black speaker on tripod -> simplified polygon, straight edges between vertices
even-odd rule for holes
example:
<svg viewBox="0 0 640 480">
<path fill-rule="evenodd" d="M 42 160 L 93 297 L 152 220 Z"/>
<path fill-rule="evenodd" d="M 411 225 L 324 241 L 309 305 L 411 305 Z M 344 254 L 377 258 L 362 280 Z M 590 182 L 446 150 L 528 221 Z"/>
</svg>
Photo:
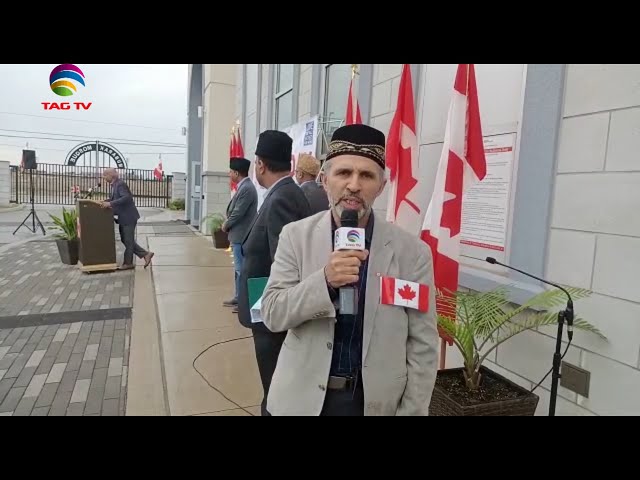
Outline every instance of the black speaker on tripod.
<svg viewBox="0 0 640 480">
<path fill-rule="evenodd" d="M 22 165 L 25 170 L 37 170 L 36 152 L 33 150 L 23 150 L 23 154 Z"/>
<path fill-rule="evenodd" d="M 23 221 L 16 229 L 13 233 L 13 236 L 23 226 L 24 226 L 36 234 L 36 221 L 44 236 L 46 233 L 44 227 L 37 215 L 35 208 L 35 191 L 33 183 L 33 171 L 37 169 L 36 154 L 34 150 L 23 150 L 23 155 L 21 165 L 23 170 L 28 170 L 29 174 L 30 194 L 31 211 Z M 27 225 L 27 220 L 31 217 L 32 219 L 32 226 Z"/>
</svg>

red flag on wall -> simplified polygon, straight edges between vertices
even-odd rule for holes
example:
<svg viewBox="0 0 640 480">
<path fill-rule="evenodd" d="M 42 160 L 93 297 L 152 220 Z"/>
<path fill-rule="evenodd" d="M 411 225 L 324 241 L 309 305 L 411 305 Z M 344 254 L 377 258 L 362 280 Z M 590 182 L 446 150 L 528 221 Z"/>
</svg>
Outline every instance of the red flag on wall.
<svg viewBox="0 0 640 480">
<path fill-rule="evenodd" d="M 420 201 L 417 190 L 419 173 L 418 146 L 416 131 L 416 121 L 410 64 L 404 64 L 399 87 L 397 105 L 388 136 L 386 154 L 386 160 L 390 173 L 387 212 L 387 220 L 416 235 L 420 234 L 421 214 Z"/>
<path fill-rule="evenodd" d="M 244 153 L 241 136 L 240 130 L 240 126 L 238 125 L 236 129 L 236 146 L 235 157 L 239 157 L 244 158 Z"/>
<path fill-rule="evenodd" d="M 435 282 L 436 288 L 446 295 L 446 290 L 455 292 L 458 288 L 462 204 L 464 191 L 472 185 L 484 179 L 486 172 L 486 165 L 474 65 L 470 64 L 459 64 L 454 84 L 453 97 L 451 101 L 445 133 L 444 143 L 437 172 L 433 194 L 423 223 L 421 237 L 430 247 L 433 254 Z M 445 311 L 444 305 L 437 305 L 438 313 L 455 318 L 455 312 Z"/>
<path fill-rule="evenodd" d="M 361 113 L 359 106 L 358 101 L 353 91 L 354 80 L 354 76 L 352 73 L 352 78 L 350 84 L 347 103 L 345 125 L 358 124 L 362 124 L 362 120 Z"/>
<path fill-rule="evenodd" d="M 235 127 L 232 127 L 230 145 L 230 158 L 237 157 L 237 140 L 236 138 Z M 229 179 L 229 185 L 230 189 L 231 197 L 236 193 L 237 187 L 236 183 Z"/>
</svg>

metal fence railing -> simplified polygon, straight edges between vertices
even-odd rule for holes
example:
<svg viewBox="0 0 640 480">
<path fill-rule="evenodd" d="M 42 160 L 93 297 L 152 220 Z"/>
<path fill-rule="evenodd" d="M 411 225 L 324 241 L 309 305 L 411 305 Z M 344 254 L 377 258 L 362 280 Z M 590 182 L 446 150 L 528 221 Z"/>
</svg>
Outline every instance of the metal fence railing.
<svg viewBox="0 0 640 480">
<path fill-rule="evenodd" d="M 91 199 L 104 200 L 110 195 L 110 186 L 106 184 L 102 178 L 102 174 L 105 168 L 99 167 L 59 165 L 55 164 L 38 164 L 36 169 L 31 171 L 15 166 L 11 166 L 11 202 L 20 204 L 31 202 L 32 189 L 35 204 L 45 204 L 70 205 L 75 203 L 76 194 L 78 190 L 82 198 L 92 189 Z M 155 177 L 153 170 L 129 169 L 119 170 L 120 176 L 128 184 L 137 206 L 167 208 L 172 197 L 172 176 L 163 176 L 160 180 Z"/>
</svg>

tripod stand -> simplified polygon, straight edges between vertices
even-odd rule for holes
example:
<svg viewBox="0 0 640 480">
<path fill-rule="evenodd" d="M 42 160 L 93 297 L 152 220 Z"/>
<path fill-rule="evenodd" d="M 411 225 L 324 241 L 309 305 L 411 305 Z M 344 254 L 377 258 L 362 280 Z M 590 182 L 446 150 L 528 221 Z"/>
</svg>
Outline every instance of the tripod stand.
<svg viewBox="0 0 640 480">
<path fill-rule="evenodd" d="M 43 235 L 47 235 L 46 234 L 44 227 L 37 215 L 35 208 L 35 191 L 33 183 L 33 169 L 29 169 L 30 196 L 31 210 L 30 212 L 20 225 L 16 229 L 13 233 L 14 236 L 18 230 L 23 226 L 30 230 L 34 233 L 36 233 L 36 222 L 42 231 Z M 32 225 L 31 227 L 27 224 L 27 220 L 31 217 L 32 219 Z"/>
</svg>

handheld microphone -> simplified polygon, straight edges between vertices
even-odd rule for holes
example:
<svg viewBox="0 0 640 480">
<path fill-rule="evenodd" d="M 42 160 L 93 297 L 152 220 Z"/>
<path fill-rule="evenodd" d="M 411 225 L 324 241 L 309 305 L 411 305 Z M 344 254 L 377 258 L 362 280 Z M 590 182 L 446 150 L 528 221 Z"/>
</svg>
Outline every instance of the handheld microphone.
<svg viewBox="0 0 640 480">
<path fill-rule="evenodd" d="M 499 265 L 518 272 L 524 275 L 555 287 L 565 293 L 568 297 L 567 306 L 564 313 L 564 317 L 567 322 L 567 331 L 569 340 L 572 340 L 573 334 L 573 329 L 574 311 L 573 302 L 571 296 L 567 290 L 561 286 L 557 284 L 533 275 L 511 266 L 498 262 L 494 257 L 487 257 L 486 262 Z"/>
<path fill-rule="evenodd" d="M 342 212 L 340 221 L 342 225 L 336 229 L 334 243 L 334 251 L 341 250 L 365 250 L 365 229 L 358 227 L 358 215 L 357 211 L 347 209 Z M 339 310 L 341 314 L 352 315 L 357 315 L 358 311 L 358 293 L 357 288 L 353 285 L 340 287 L 339 292 Z"/>
</svg>

